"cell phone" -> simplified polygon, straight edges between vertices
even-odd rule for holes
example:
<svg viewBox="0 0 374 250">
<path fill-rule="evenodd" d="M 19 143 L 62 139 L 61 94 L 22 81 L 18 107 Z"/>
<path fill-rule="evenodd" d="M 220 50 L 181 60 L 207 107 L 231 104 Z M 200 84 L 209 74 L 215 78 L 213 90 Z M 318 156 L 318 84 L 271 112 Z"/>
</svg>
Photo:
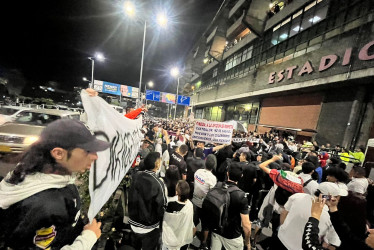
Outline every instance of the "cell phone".
<svg viewBox="0 0 374 250">
<path fill-rule="evenodd" d="M 331 195 L 322 195 L 322 199 L 325 199 L 326 201 L 331 200 Z"/>
</svg>

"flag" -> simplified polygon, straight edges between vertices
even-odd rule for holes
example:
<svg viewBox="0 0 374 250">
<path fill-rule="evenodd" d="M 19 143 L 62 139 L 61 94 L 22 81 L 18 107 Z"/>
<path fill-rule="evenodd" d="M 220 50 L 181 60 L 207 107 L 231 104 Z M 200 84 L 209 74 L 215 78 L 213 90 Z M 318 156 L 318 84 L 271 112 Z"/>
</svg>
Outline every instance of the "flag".
<svg viewBox="0 0 374 250">
<path fill-rule="evenodd" d="M 92 221 L 95 216 L 109 199 L 120 183 L 131 166 L 139 150 L 142 138 L 141 128 L 142 126 L 142 119 L 132 120 L 125 117 L 114 109 L 104 100 L 100 96 L 90 97 L 84 89 L 81 93 L 82 103 L 87 114 L 87 125 L 92 131 L 96 131 L 97 138 L 111 142 L 111 147 L 105 151 L 98 153 L 98 159 L 91 168 L 89 178 L 89 189 L 91 200 L 88 213 L 89 220 Z"/>
</svg>

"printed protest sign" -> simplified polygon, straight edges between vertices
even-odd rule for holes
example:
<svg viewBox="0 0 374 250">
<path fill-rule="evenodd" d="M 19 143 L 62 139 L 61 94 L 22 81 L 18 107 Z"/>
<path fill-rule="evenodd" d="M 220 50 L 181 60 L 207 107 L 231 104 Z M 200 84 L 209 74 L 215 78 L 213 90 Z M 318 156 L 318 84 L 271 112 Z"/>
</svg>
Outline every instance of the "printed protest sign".
<svg viewBox="0 0 374 250">
<path fill-rule="evenodd" d="M 232 135 L 233 129 L 233 125 L 231 124 L 224 123 L 220 122 L 200 121 L 196 121 L 193 136 L 192 134 L 192 139 L 194 140 L 223 144 L 231 144 Z"/>
</svg>

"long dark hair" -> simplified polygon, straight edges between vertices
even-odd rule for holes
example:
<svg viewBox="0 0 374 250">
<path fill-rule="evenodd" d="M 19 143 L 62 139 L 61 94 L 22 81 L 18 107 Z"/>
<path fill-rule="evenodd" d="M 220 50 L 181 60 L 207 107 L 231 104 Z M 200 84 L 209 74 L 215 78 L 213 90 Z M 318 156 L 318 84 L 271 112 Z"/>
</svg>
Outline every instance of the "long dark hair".
<svg viewBox="0 0 374 250">
<path fill-rule="evenodd" d="M 41 142 L 37 142 L 32 144 L 30 148 L 21 156 L 20 161 L 16 166 L 10 177 L 6 182 L 16 185 L 23 181 L 27 175 L 39 172 L 44 173 L 53 173 L 57 174 L 66 175 L 70 174 L 70 172 L 59 164 L 56 161 L 52 156 L 50 151 L 57 146 L 56 145 L 40 143 Z M 68 152 L 68 158 L 70 158 L 72 149 L 66 149 Z"/>
<path fill-rule="evenodd" d="M 182 179 L 178 167 L 174 165 L 170 165 L 168 169 L 166 170 L 164 180 L 165 183 L 168 191 L 168 196 L 171 197 L 175 196 L 176 194 L 176 186 L 178 182 L 178 181 Z"/>
</svg>

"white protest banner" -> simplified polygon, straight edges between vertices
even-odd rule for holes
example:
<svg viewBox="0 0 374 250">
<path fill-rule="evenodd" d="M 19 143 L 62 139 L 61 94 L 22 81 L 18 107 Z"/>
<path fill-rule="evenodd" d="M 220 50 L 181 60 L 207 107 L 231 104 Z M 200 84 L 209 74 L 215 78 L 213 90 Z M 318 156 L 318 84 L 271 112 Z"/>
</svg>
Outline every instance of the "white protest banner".
<svg viewBox="0 0 374 250">
<path fill-rule="evenodd" d="M 223 144 L 231 144 L 232 135 L 233 129 L 233 125 L 231 124 L 224 123 L 220 122 L 202 121 L 196 121 L 193 134 L 192 137 L 193 140 L 203 141 L 207 142 Z"/>
<path fill-rule="evenodd" d="M 97 96 L 93 97 L 89 96 L 84 89 L 81 93 L 82 102 L 88 118 L 87 125 L 93 131 L 103 131 L 96 134 L 99 139 L 110 141 L 112 145 L 107 151 L 98 152 L 98 159 L 93 165 L 90 172 L 89 181 L 89 188 L 91 200 L 88 215 L 90 222 L 94 218 L 116 189 L 131 166 L 138 152 L 141 143 L 142 137 L 141 129 L 142 125 L 142 119 L 132 120 L 125 117 L 114 109 L 102 98 Z"/>
<path fill-rule="evenodd" d="M 242 142 L 247 141 L 253 143 L 259 143 L 260 140 L 256 138 L 252 138 L 248 137 L 246 138 L 232 138 L 232 141 L 235 142 Z"/>
</svg>

